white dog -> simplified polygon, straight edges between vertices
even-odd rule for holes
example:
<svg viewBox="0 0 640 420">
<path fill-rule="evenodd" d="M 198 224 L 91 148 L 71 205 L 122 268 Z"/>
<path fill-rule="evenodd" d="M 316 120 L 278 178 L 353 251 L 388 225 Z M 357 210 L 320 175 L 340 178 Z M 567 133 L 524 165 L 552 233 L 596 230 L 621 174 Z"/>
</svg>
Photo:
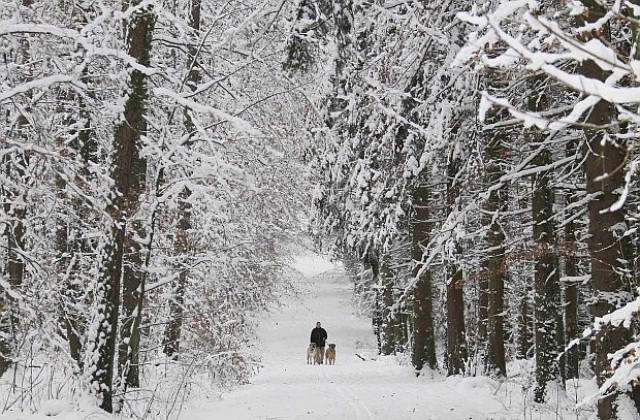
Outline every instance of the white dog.
<svg viewBox="0 0 640 420">
<path fill-rule="evenodd" d="M 308 348 L 307 349 L 307 364 L 315 364 L 316 352 L 316 344 L 314 343 L 310 343 Z"/>
</svg>

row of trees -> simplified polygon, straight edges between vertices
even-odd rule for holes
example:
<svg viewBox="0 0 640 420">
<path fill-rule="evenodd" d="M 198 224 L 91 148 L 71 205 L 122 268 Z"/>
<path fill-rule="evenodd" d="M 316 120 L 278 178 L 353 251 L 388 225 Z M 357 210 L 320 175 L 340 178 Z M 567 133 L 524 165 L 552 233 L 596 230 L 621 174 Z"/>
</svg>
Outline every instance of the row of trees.
<svg viewBox="0 0 640 420">
<path fill-rule="evenodd" d="M 356 281 L 356 289 L 370 308 L 382 354 L 409 351 L 416 371 L 443 366 L 449 374 L 484 374 L 506 376 L 509 360 L 535 358 L 535 401 L 544 402 L 548 383 L 578 377 L 580 360 L 587 356 L 602 388 L 597 408 L 601 419 L 615 418 L 615 393 L 630 392 L 640 407 L 634 373 L 614 382 L 607 380 L 624 361 L 635 367 L 634 304 L 639 272 L 638 111 L 637 87 L 638 9 L 636 2 L 580 1 L 495 1 L 401 2 L 342 0 L 338 5 L 320 0 L 301 0 L 285 66 L 304 78 L 323 73 L 324 99 L 320 101 L 320 117 L 315 121 L 316 146 L 311 152 L 318 185 L 315 195 L 318 238 L 343 260 Z M 581 342 L 582 330 L 596 318 L 596 325 Z"/>
<path fill-rule="evenodd" d="M 202 366 L 218 379 L 242 380 L 254 367 L 253 357 L 245 352 L 254 330 L 253 312 L 264 306 L 282 286 L 283 240 L 296 231 L 304 180 L 295 174 L 303 147 L 293 141 L 296 113 L 283 120 L 282 115 L 294 99 L 289 82 L 277 72 L 283 18 L 287 10 L 281 2 L 203 2 L 199 0 L 7 0 L 0 8 L 0 189 L 2 232 L 0 249 L 0 376 L 11 368 L 20 375 L 34 365 L 73 369 L 73 388 L 90 391 L 108 413 L 119 409 L 128 389 L 148 387 L 159 365 Z"/>
</svg>

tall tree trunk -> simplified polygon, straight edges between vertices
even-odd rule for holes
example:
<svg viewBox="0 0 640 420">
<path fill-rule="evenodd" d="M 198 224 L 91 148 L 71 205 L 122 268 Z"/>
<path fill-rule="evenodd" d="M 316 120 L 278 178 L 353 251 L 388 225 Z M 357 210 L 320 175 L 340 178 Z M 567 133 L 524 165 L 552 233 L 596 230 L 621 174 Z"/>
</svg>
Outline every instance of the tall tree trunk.
<svg viewBox="0 0 640 420">
<path fill-rule="evenodd" d="M 629 278 L 630 288 L 632 293 L 636 293 L 640 284 L 640 232 L 636 231 L 633 235 L 623 236 L 623 252 L 626 268 L 629 274 Z M 631 50 L 635 52 L 634 57 L 635 61 L 640 60 L 640 25 L 637 20 L 631 23 L 632 33 L 632 41 Z M 631 396 L 634 402 L 637 411 L 640 416 L 640 384 L 636 381 L 632 386 Z M 630 196 L 627 201 L 639 203 L 640 193 L 637 188 L 631 191 Z M 640 6 L 640 0 L 630 0 L 634 7 Z M 636 80 L 636 86 L 638 85 Z"/>
<path fill-rule="evenodd" d="M 554 193 L 550 184 L 550 171 L 541 171 L 534 174 L 532 207 L 533 219 L 533 239 L 536 247 L 535 252 L 536 257 L 534 288 L 535 334 L 536 362 L 536 375 L 535 402 L 544 402 L 547 382 L 560 377 L 561 370 L 557 360 L 558 350 L 561 344 L 557 342 L 557 333 L 556 328 L 562 328 L 562 323 L 557 324 L 560 305 L 559 265 L 555 249 L 556 241 L 552 219 L 553 215 Z M 539 152 L 533 160 L 535 166 L 542 167 L 552 163 L 552 157 L 550 151 L 545 148 Z M 538 139 L 543 140 L 543 136 L 537 135 Z"/>
<path fill-rule="evenodd" d="M 148 92 L 146 75 L 135 69 L 131 74 L 130 85 L 132 92 L 125 106 L 125 123 L 120 125 L 116 133 L 116 155 L 124 164 L 114 176 L 118 190 L 122 192 L 123 199 L 118 206 L 124 217 L 119 218 L 124 242 L 123 246 L 122 289 L 122 324 L 120 330 L 119 363 L 119 374 L 124 380 L 125 387 L 139 387 L 139 356 L 140 328 L 145 289 L 145 279 L 142 269 L 143 263 L 142 246 L 134 237 L 142 238 L 146 237 L 142 222 L 131 219 L 138 207 L 140 194 L 145 190 L 146 160 L 140 157 L 141 139 L 147 129 L 145 115 Z M 140 65 L 149 66 L 155 17 L 151 7 L 147 7 L 136 14 L 129 29 L 128 39 L 129 53 Z M 140 4 L 140 0 L 130 3 L 134 7 Z M 132 153 L 132 156 L 124 156 L 123 153 Z M 122 170 L 130 172 L 122 174 Z"/>
<path fill-rule="evenodd" d="M 578 275 L 578 266 L 577 247 L 576 228 L 574 220 L 572 220 L 574 211 L 568 211 L 565 218 L 569 220 L 565 225 L 564 230 L 564 259 L 565 275 L 566 279 L 564 283 L 564 305 L 565 311 L 564 316 L 565 322 L 566 344 L 579 337 L 578 310 L 579 289 L 580 283 L 577 279 Z M 576 345 L 566 351 L 566 379 L 579 379 L 579 366 L 580 354 L 579 347 Z M 577 200 L 577 195 L 575 190 L 567 191 L 566 206 L 572 206 Z M 567 156 L 573 156 L 577 151 L 577 146 L 576 141 L 570 141 L 567 145 L 566 152 Z"/>
<path fill-rule="evenodd" d="M 487 301 L 488 335 L 486 367 L 487 372 L 501 376 L 506 375 L 506 365 L 504 343 L 504 281 L 506 276 L 505 243 L 505 234 L 500 223 L 500 212 L 504 210 L 506 201 L 504 197 L 505 193 L 504 186 L 496 187 L 504 173 L 501 165 L 504 149 L 503 143 L 505 134 L 495 131 L 489 133 L 485 150 L 485 183 L 490 189 L 488 198 L 482 205 L 483 211 L 482 224 L 487 228 L 486 239 L 489 254 L 482 260 L 482 275 L 486 276 L 487 288 Z"/>
<path fill-rule="evenodd" d="M 130 221 L 125 234 L 122 275 L 122 317 L 120 331 L 119 353 L 118 372 L 120 376 L 119 380 L 124 380 L 125 387 L 139 387 L 139 360 L 140 328 L 145 287 L 145 279 L 142 269 L 144 259 L 142 254 L 143 250 L 141 244 L 133 238 L 134 235 L 140 238 L 144 237 L 144 229 L 139 221 Z"/>
<path fill-rule="evenodd" d="M 431 224 L 429 220 L 429 189 L 424 176 L 414 188 L 413 199 L 412 244 L 413 276 L 417 281 L 413 293 L 413 312 L 414 316 L 413 349 L 413 365 L 418 373 L 426 365 L 434 370 L 437 366 L 437 362 L 435 350 L 435 334 L 433 321 L 432 292 L 431 276 L 429 267 L 424 267 L 421 262 L 423 258 L 423 247 L 427 245 L 430 236 Z"/>
<path fill-rule="evenodd" d="M 456 261 L 447 261 L 447 274 L 446 304 L 447 314 L 447 347 L 445 357 L 448 375 L 464 374 L 467 355 L 467 350 L 464 314 L 464 295 L 463 272 Z M 455 210 L 461 188 L 458 175 L 461 165 L 460 159 L 456 157 L 451 157 L 447 170 L 448 174 L 447 191 L 447 207 L 449 215 Z M 460 244 L 455 244 L 456 255 L 462 255 Z"/>
<path fill-rule="evenodd" d="M 556 249 L 555 227 L 552 219 L 554 215 L 555 194 L 551 182 L 552 170 L 541 170 L 553 162 L 551 151 L 544 143 L 546 134 L 536 129 L 531 129 L 524 136 L 535 154 L 532 160 L 533 166 L 540 169 L 533 176 L 533 186 L 532 211 L 534 254 L 536 259 L 534 277 L 534 302 L 536 373 L 535 402 L 544 403 L 547 383 L 560 377 L 563 370 L 556 359 L 564 340 L 558 342 L 558 330 L 563 331 L 560 297 L 560 288 L 559 265 Z M 544 76 L 534 76 L 530 82 L 530 91 L 528 101 L 528 109 L 533 112 L 544 112 L 548 107 Z"/>
<path fill-rule="evenodd" d="M 588 204 L 589 220 L 588 250 L 590 255 L 591 275 L 591 285 L 594 292 L 593 304 L 589 308 L 593 317 L 602 317 L 624 302 L 616 302 L 624 288 L 621 276 L 624 258 L 620 242 L 614 232 L 615 227 L 624 226 L 625 216 L 623 208 L 613 211 L 609 209 L 619 199 L 617 191 L 624 183 L 623 170 L 627 155 L 627 146 L 617 142 L 613 136 L 608 136 L 604 127 L 612 119 L 613 105 L 601 99 L 589 113 L 585 122 L 594 127 L 603 128 L 585 128 L 584 169 L 588 194 L 594 197 Z M 601 329 L 595 337 L 595 370 L 599 386 L 606 380 L 608 364 L 607 356 L 624 345 L 626 333 L 622 327 L 614 327 L 609 325 Z M 599 2 L 585 1 L 586 10 L 577 20 L 578 26 L 596 21 L 603 16 L 606 11 Z M 578 73 L 584 76 L 603 81 L 607 78 L 607 74 L 592 60 L 585 60 L 578 66 Z M 601 419 L 606 420 L 616 418 L 615 395 L 602 398 L 598 401 L 598 414 Z M 606 43 L 610 42 L 609 27 L 605 26 L 596 33 L 583 33 L 584 39 L 598 38 Z"/>
<path fill-rule="evenodd" d="M 113 178 L 116 193 L 108 210 L 113 222 L 111 236 L 103 251 L 104 259 L 102 275 L 100 300 L 102 321 L 98 325 L 94 348 L 97 358 L 93 373 L 93 380 L 98 392 L 102 399 L 101 408 L 108 412 L 113 412 L 113 395 L 114 385 L 113 376 L 115 361 L 116 340 L 120 303 L 120 288 L 124 280 L 124 318 L 121 332 L 123 340 L 127 343 L 126 360 L 123 364 L 120 358 L 120 371 L 125 380 L 125 385 L 138 386 L 136 369 L 130 375 L 131 367 L 137 364 L 139 337 L 139 325 L 142 314 L 142 301 L 144 293 L 144 285 L 138 264 L 139 247 L 126 238 L 127 223 L 136 210 L 144 176 L 144 162 L 139 155 L 141 147 L 140 140 L 146 129 L 145 116 L 147 95 L 146 76 L 138 70 L 132 70 L 129 85 L 131 91 L 125 104 L 124 121 L 116 130 L 114 138 Z M 151 6 L 138 10 L 132 17 L 128 32 L 129 55 L 135 58 L 140 64 L 148 66 L 150 62 L 150 50 L 155 19 Z M 129 267 L 123 267 L 123 257 L 126 245 L 133 258 L 128 258 Z M 136 1 L 129 4 L 132 8 L 140 3 Z"/>
<path fill-rule="evenodd" d="M 465 370 L 465 363 L 467 359 L 467 353 L 465 336 L 464 317 L 464 307 L 463 284 L 462 270 L 454 263 L 450 268 L 450 277 L 447 284 L 447 298 L 446 302 L 447 310 L 447 350 L 446 354 L 447 368 L 448 375 L 452 375 L 463 374 Z"/>
<path fill-rule="evenodd" d="M 97 330 L 90 344 L 95 361 L 91 371 L 94 390 L 101 399 L 100 407 L 107 412 L 113 412 L 113 372 L 115 365 L 116 338 L 118 322 L 120 299 L 121 265 L 122 257 L 123 232 L 115 226 L 111 232 L 111 236 L 102 250 L 103 260 L 100 282 L 96 294 L 99 306 L 98 311 L 99 321 L 97 325 Z"/>
</svg>

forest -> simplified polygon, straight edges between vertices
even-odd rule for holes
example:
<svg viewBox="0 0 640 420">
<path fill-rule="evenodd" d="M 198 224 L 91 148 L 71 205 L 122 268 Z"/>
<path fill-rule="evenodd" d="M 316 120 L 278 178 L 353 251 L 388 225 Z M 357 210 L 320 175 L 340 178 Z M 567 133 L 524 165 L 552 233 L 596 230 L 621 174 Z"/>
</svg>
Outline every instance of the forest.
<svg viewBox="0 0 640 420">
<path fill-rule="evenodd" d="M 507 380 L 514 362 L 527 366 L 534 402 L 545 403 L 550 385 L 594 378 L 600 391 L 591 400 L 601 420 L 615 419 L 620 399 L 631 399 L 640 416 L 640 130 L 640 0 L 452 0 L 440 2 L 391 0 L 3 0 L 0 9 L 0 410 L 31 410 L 45 396 L 90 397 L 103 411 L 139 418 L 175 418 L 186 400 L 210 383 L 222 388 L 243 384 L 261 367 L 255 344 L 255 327 L 268 305 L 291 293 L 289 260 L 307 243 L 343 264 L 352 281 L 355 302 L 371 320 L 380 355 L 407 354 L 417 377 L 432 369 L 448 376 L 484 376 Z"/>
</svg>

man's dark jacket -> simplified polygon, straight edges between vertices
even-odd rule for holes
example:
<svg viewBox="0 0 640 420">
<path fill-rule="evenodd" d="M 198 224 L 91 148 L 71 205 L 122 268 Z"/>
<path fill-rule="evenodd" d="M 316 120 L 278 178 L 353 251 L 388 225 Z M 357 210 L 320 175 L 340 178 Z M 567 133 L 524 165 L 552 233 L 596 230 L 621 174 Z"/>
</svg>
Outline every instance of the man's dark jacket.
<svg viewBox="0 0 640 420">
<path fill-rule="evenodd" d="M 327 334 L 326 330 L 320 327 L 317 327 L 313 329 L 311 333 L 311 337 L 310 342 L 315 343 L 317 347 L 325 347 L 325 343 L 327 338 Z"/>
</svg>

